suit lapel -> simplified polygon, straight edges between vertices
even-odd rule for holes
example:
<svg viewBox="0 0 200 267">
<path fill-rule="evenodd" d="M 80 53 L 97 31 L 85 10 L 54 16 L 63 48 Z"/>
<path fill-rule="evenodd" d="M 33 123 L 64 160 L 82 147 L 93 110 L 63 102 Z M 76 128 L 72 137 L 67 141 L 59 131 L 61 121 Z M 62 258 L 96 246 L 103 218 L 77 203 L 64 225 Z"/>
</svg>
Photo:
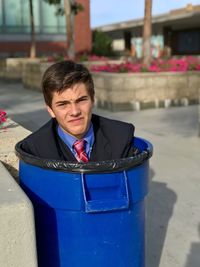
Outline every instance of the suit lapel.
<svg viewBox="0 0 200 267">
<path fill-rule="evenodd" d="M 57 132 L 57 122 L 54 118 L 53 122 L 52 133 L 53 135 L 52 140 L 54 140 L 54 146 L 56 151 L 59 155 L 59 157 L 61 160 L 72 161 L 77 161 L 75 157 L 68 147 L 64 142 L 59 136 Z M 55 153 L 54 151 L 53 153 Z"/>
<path fill-rule="evenodd" d="M 105 160 L 112 158 L 112 153 L 109 141 L 104 134 L 102 129 L 102 125 L 100 124 L 99 117 L 95 115 L 93 115 L 92 119 L 94 132 L 95 140 L 92 150 L 90 158 L 90 161 Z"/>
<path fill-rule="evenodd" d="M 59 138 L 61 137 L 58 137 L 59 149 L 61 152 L 61 154 L 63 158 L 63 160 L 71 161 L 75 162 L 73 161 L 77 161 L 77 160 L 66 144 L 63 142 L 64 141 Z"/>
</svg>

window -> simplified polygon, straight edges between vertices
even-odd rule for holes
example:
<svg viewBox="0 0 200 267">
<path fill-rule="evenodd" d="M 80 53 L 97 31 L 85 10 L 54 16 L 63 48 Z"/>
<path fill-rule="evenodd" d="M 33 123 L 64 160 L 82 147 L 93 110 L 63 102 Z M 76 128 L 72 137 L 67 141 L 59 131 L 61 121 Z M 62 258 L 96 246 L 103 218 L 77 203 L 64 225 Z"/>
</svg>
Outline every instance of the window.
<svg viewBox="0 0 200 267">
<path fill-rule="evenodd" d="M 180 53 L 194 53 L 200 51 L 200 31 L 196 31 L 198 30 L 194 31 L 184 31 L 179 33 L 178 44 L 178 49 Z"/>
<path fill-rule="evenodd" d="M 22 26 L 23 24 L 22 31 L 25 32 L 30 32 L 30 12 L 29 1 L 25 0 L 21 0 L 22 5 L 21 10 L 22 8 Z M 40 23 L 39 16 L 39 4 L 38 0 L 33 0 L 33 11 L 34 17 L 35 31 L 38 32 L 39 32 L 40 29 L 39 28 Z"/>
<path fill-rule="evenodd" d="M 43 1 L 42 2 L 42 29 L 43 33 L 57 33 L 58 29 L 57 30 L 58 23 L 58 19 L 56 15 L 56 11 L 57 9 L 55 5 L 50 5 L 47 3 Z"/>
<path fill-rule="evenodd" d="M 3 0 L 5 1 L 0 0 L 0 32 L 3 28 L 5 33 L 30 33 L 30 9 L 28 0 Z M 33 0 L 33 7 L 35 30 L 36 33 L 47 33 L 51 34 L 64 33 L 66 32 L 65 21 L 65 16 L 56 15 L 57 7 L 56 5 L 50 5 L 42 0 Z M 3 18 L 6 18 L 4 23 Z M 4 9 L 2 8 L 4 3 Z M 63 0 L 62 1 L 63 6 Z M 5 14 L 2 13 L 5 12 Z"/>
<path fill-rule="evenodd" d="M 0 27 L 2 27 L 3 22 L 3 18 L 2 5 L 2 0 L 0 0 Z"/>
<path fill-rule="evenodd" d="M 20 32 L 21 30 L 22 23 L 21 10 L 21 1 L 11 0 L 7 0 L 3 2 L 5 3 L 5 23 L 7 27 L 7 31 L 10 32 Z"/>
</svg>

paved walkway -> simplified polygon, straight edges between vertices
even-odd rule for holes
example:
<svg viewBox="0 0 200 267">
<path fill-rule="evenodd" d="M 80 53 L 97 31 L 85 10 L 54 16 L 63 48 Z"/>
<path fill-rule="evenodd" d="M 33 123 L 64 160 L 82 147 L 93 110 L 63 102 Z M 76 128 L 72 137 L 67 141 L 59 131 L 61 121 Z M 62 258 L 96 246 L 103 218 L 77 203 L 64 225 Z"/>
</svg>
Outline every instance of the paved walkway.
<svg viewBox="0 0 200 267">
<path fill-rule="evenodd" d="M 184 107 L 141 111 L 137 112 L 118 112 L 114 113 L 101 110 L 96 110 L 97 113 L 109 117 L 131 122 L 136 126 L 136 135 L 148 139 L 154 146 L 154 154 L 150 162 L 151 169 L 150 174 L 151 181 L 150 188 L 150 192 L 146 202 L 147 206 L 147 267 L 200 267 L 200 138 L 198 138 L 198 106 Z M 49 117 L 45 109 L 41 93 L 24 89 L 20 83 L 12 84 L 0 82 L 0 108 L 4 108 L 12 119 L 19 123 L 31 131 L 35 130 L 45 122 Z"/>
</svg>

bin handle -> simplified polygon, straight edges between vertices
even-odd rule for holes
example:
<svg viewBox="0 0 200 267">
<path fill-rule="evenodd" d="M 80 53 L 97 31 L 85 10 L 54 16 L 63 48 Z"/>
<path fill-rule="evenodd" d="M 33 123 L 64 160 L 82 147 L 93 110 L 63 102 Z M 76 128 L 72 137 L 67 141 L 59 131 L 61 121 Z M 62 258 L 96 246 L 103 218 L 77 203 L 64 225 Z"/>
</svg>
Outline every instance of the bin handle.
<svg viewBox="0 0 200 267">
<path fill-rule="evenodd" d="M 121 180 L 119 181 L 118 196 L 116 192 L 116 197 L 110 198 L 95 199 L 95 198 L 88 197 L 88 192 L 90 192 L 90 188 L 88 188 L 86 181 L 86 175 L 85 173 L 81 173 L 82 188 L 83 192 L 83 196 L 85 207 L 85 212 L 88 213 L 95 213 L 111 211 L 120 210 L 127 210 L 129 207 L 129 199 L 128 188 L 126 171 L 125 171 L 118 173 L 119 177 L 116 178 Z M 114 176 L 117 173 L 113 173 Z M 120 191 L 120 195 L 119 197 L 119 193 Z"/>
</svg>

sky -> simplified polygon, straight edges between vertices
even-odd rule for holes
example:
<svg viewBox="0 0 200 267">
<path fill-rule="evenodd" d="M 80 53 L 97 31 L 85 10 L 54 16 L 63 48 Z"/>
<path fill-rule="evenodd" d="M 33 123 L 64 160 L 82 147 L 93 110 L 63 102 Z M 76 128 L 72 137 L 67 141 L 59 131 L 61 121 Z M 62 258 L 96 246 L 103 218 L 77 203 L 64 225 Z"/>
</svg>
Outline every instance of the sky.
<svg viewBox="0 0 200 267">
<path fill-rule="evenodd" d="M 99 26 L 120 22 L 134 19 L 143 18 L 144 14 L 144 4 L 145 0 L 90 0 L 91 8 L 91 27 L 93 28 Z M 153 0 L 152 14 L 155 15 L 166 13 L 173 9 L 181 8 L 186 6 L 190 3 L 194 5 L 200 5 L 200 0 Z"/>
</svg>

